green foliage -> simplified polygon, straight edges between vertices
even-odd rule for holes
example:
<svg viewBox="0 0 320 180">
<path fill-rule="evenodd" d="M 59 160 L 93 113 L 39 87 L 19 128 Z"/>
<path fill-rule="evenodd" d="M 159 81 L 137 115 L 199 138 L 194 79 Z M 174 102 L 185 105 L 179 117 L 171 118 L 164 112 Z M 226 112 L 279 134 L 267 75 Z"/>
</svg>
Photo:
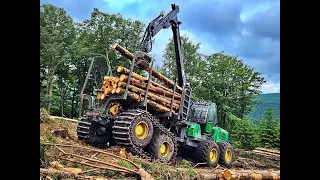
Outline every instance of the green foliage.
<svg viewBox="0 0 320 180">
<path fill-rule="evenodd" d="M 47 151 L 47 147 L 45 147 L 45 146 L 41 144 L 41 140 L 40 142 L 40 168 L 44 168 L 48 166 L 48 159 L 45 153 Z"/>
<path fill-rule="evenodd" d="M 280 121 L 278 118 L 275 123 L 275 128 L 274 126 L 275 131 L 275 135 L 276 137 L 274 142 L 275 142 L 274 148 L 275 146 L 275 148 L 280 150 Z"/>
<path fill-rule="evenodd" d="M 43 96 L 44 101 L 48 112 L 50 112 L 52 99 L 52 90 L 53 82 L 57 73 L 58 68 L 62 67 L 66 65 L 70 59 L 71 46 L 74 42 L 76 36 L 75 31 L 73 24 L 72 18 L 67 14 L 63 8 L 58 8 L 52 5 L 48 4 L 44 4 L 40 6 L 40 73 L 47 82 L 46 87 L 46 96 Z M 40 83 L 40 93 L 41 91 L 41 81 Z"/>
<path fill-rule="evenodd" d="M 142 168 L 143 168 L 151 174 L 156 179 L 162 180 L 163 179 L 196 179 L 196 175 L 194 171 L 190 162 L 185 160 L 183 160 L 177 168 L 186 168 L 187 170 L 188 171 L 181 173 L 183 172 L 176 171 L 178 172 L 172 172 L 172 166 L 167 165 L 156 161 L 152 163 L 136 158 L 132 159 L 135 163 L 140 164 Z"/>
<path fill-rule="evenodd" d="M 116 172 L 112 171 L 106 171 L 106 172 L 102 174 L 106 177 L 111 177 L 115 176 Z"/>
<path fill-rule="evenodd" d="M 258 138 L 255 127 L 251 120 L 247 119 L 239 119 L 235 122 L 235 126 L 232 131 L 231 140 L 233 142 L 233 146 L 236 147 L 246 149 L 253 149 L 256 147 Z"/>
<path fill-rule="evenodd" d="M 182 168 L 192 168 L 192 163 L 191 165 L 190 161 L 188 161 L 184 159 L 180 162 L 179 167 Z"/>
<path fill-rule="evenodd" d="M 270 107 L 265 110 L 263 117 L 263 121 L 262 119 L 258 124 L 254 124 L 252 120 L 248 118 L 240 119 L 233 115 L 229 115 L 228 120 L 234 124 L 230 137 L 234 147 L 246 149 L 253 149 L 257 147 L 262 147 L 276 149 L 280 150 L 280 120 L 275 118 Z"/>
<path fill-rule="evenodd" d="M 118 166 L 119 165 L 123 167 L 125 167 L 131 169 L 135 169 L 135 166 L 133 165 L 129 162 L 124 160 L 119 160 L 118 162 Z"/>
<path fill-rule="evenodd" d="M 277 133 L 280 135 L 280 132 L 278 132 L 276 132 L 276 129 L 278 130 L 280 131 L 280 128 L 278 127 L 276 128 L 276 127 L 277 125 L 276 121 L 273 115 L 271 107 L 268 107 L 265 112 L 264 115 L 263 120 L 260 121 L 258 127 L 259 141 L 258 143 L 260 147 L 271 148 L 272 148 L 276 147 L 277 141 L 276 143 L 277 137 Z"/>
<path fill-rule="evenodd" d="M 70 117 L 74 117 L 78 116 L 79 95 L 92 59 L 94 59 L 94 63 L 84 93 L 92 95 L 93 90 L 101 87 L 103 76 L 114 74 L 118 65 L 128 67 L 127 59 L 121 56 L 111 47 L 114 43 L 118 43 L 130 51 L 133 52 L 137 50 L 140 43 L 145 25 L 139 21 L 124 18 L 119 14 L 109 14 L 101 12 L 96 8 L 94 8 L 90 18 L 80 23 L 74 23 L 70 17 L 63 8 L 59 8 L 49 4 L 44 4 L 40 6 L 40 106 L 46 108 L 50 114 Z"/>
<path fill-rule="evenodd" d="M 201 84 L 206 91 L 197 96 L 204 98 L 208 97 L 206 94 L 209 94 L 209 97 L 216 103 L 218 107 L 218 117 L 219 125 L 224 128 L 228 126 L 228 123 L 226 119 L 229 112 L 240 118 L 244 118 L 245 115 L 251 110 L 253 103 L 252 98 L 261 92 L 259 89 L 260 87 L 265 81 L 263 77 L 260 77 L 261 73 L 252 71 L 254 69 L 243 63 L 243 61 L 238 59 L 237 57 L 226 55 L 222 53 L 217 53 L 207 57 L 208 63 L 206 72 L 209 74 L 203 78 L 204 82 L 206 82 Z"/>
<path fill-rule="evenodd" d="M 40 108 L 40 122 L 47 122 L 48 118 L 48 113 L 46 109 L 44 108 Z"/>
<path fill-rule="evenodd" d="M 181 43 L 183 47 L 183 51 L 184 65 L 186 76 L 188 81 L 191 85 L 192 87 L 196 85 L 195 83 L 200 80 L 194 73 L 200 70 L 204 64 L 204 62 L 200 60 L 204 57 L 201 53 L 198 52 L 200 48 L 200 43 L 196 44 L 196 45 L 192 43 L 188 36 L 181 36 Z M 175 56 L 174 44 L 173 39 L 170 39 L 164 51 L 163 58 L 163 65 L 161 69 L 161 71 L 164 75 L 170 79 L 174 80 L 177 79 L 177 74 Z"/>
<path fill-rule="evenodd" d="M 270 106 L 272 108 L 275 118 L 280 118 L 280 93 L 270 93 L 268 94 L 260 94 L 256 96 L 256 97 L 252 100 L 258 104 L 256 104 L 254 105 L 252 111 L 247 115 L 251 118 L 257 123 L 262 119 L 264 111 Z"/>
<path fill-rule="evenodd" d="M 54 136 L 52 132 L 48 130 L 47 129 L 45 136 L 44 137 L 44 141 L 47 142 L 52 143 L 56 143 L 57 141 L 56 140 L 56 136 Z"/>
</svg>

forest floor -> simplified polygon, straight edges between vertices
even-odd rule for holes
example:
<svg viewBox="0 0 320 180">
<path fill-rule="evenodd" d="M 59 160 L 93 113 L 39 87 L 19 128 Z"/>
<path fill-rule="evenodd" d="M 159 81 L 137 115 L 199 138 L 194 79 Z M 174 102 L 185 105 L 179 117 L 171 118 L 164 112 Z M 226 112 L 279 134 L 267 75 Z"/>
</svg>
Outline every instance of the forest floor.
<svg viewBox="0 0 320 180">
<path fill-rule="evenodd" d="M 280 179 L 280 158 L 277 159 L 265 157 L 251 152 L 238 149 L 235 149 L 236 160 L 232 168 L 227 169 L 220 166 L 214 167 L 207 167 L 204 165 L 197 165 L 195 168 L 196 163 L 178 157 L 175 165 L 170 165 L 144 160 L 134 156 L 130 153 L 125 151 L 125 149 L 118 146 L 112 146 L 108 148 L 101 149 L 97 149 L 78 141 L 76 131 L 77 123 L 68 121 L 40 116 L 40 180 L 51 179 L 101 179 L 168 179 L 224 179 L 222 176 L 225 169 L 239 176 L 255 176 L 262 173 L 263 174 L 256 177 L 263 180 L 266 172 L 277 172 L 278 176 L 272 179 Z M 92 166 L 88 165 L 89 162 L 94 162 Z M 113 156 L 105 153 L 110 153 L 117 156 Z M 118 172 L 120 168 L 124 172 Z M 70 162 L 75 161 L 78 157 L 78 162 Z M 145 170 L 144 172 L 140 167 Z M 225 179 L 231 179 L 226 177 Z"/>
</svg>

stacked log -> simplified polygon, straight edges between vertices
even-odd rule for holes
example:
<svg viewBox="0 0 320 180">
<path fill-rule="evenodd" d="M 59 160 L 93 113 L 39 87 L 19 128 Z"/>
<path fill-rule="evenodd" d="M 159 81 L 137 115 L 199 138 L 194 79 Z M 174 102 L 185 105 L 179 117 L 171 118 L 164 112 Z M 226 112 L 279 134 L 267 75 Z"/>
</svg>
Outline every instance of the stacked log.
<svg viewBox="0 0 320 180">
<path fill-rule="evenodd" d="M 109 77 L 105 79 L 110 80 L 104 84 L 108 86 L 100 88 L 110 89 L 113 88 L 111 94 L 121 95 L 125 93 L 126 88 L 128 85 L 128 91 L 127 95 L 132 101 L 139 102 L 143 101 L 146 94 L 147 94 L 147 99 L 146 101 L 147 105 L 153 107 L 156 111 L 163 112 L 170 112 L 171 102 L 172 100 L 172 112 L 174 113 L 179 110 L 180 102 L 181 98 L 181 94 L 177 93 L 173 93 L 173 91 L 157 83 L 150 81 L 149 88 L 148 87 L 148 80 L 147 78 L 136 73 L 132 72 L 129 84 L 127 84 L 129 79 L 128 75 L 130 74 L 130 70 L 121 66 L 119 66 L 116 71 L 120 73 L 119 77 L 115 78 L 111 82 Z M 111 84 L 116 81 L 118 83 Z M 107 96 L 110 95 L 110 91 L 109 94 L 106 94 Z M 147 93 L 147 87 L 149 91 Z"/>
<path fill-rule="evenodd" d="M 96 90 L 98 91 L 97 99 L 99 100 L 103 100 L 110 95 L 115 93 L 117 86 L 117 84 L 119 80 L 119 78 L 111 76 L 105 76 L 103 82 L 103 87 L 102 85 L 101 89 Z"/>
<path fill-rule="evenodd" d="M 138 102 L 142 102 L 146 99 L 147 105 L 153 107 L 153 109 L 159 112 L 170 112 L 174 113 L 180 110 L 180 104 L 182 97 L 181 93 L 183 89 L 177 85 L 172 81 L 163 75 L 159 72 L 151 68 L 148 63 L 150 64 L 151 58 L 148 54 L 142 53 L 142 54 L 146 61 L 140 62 L 137 66 L 141 69 L 151 73 L 152 76 L 160 80 L 164 84 L 160 84 L 150 80 L 150 82 L 148 85 L 148 78 L 133 72 L 126 68 L 121 66 L 117 67 L 118 77 L 106 76 L 104 77 L 103 86 L 98 90 L 98 94 L 97 99 L 101 100 L 105 100 L 108 96 L 113 95 L 121 95 L 125 94 L 126 89 L 128 88 L 127 96 L 131 101 Z M 127 50 L 117 44 L 112 46 L 124 56 L 130 60 L 134 60 L 134 55 Z M 131 73 L 130 81 L 128 80 Z M 175 92 L 173 91 L 175 85 Z"/>
<path fill-rule="evenodd" d="M 216 176 L 212 177 L 212 174 L 204 174 L 204 179 L 216 179 L 223 180 L 242 179 L 263 180 L 280 180 L 280 170 L 276 171 L 258 170 L 233 170 L 225 169 L 225 170 L 218 172 L 217 172 Z"/>
<path fill-rule="evenodd" d="M 253 150 L 253 153 L 267 157 L 275 159 L 280 159 L 280 151 L 273 150 L 264 148 L 255 148 L 257 149 Z"/>
</svg>

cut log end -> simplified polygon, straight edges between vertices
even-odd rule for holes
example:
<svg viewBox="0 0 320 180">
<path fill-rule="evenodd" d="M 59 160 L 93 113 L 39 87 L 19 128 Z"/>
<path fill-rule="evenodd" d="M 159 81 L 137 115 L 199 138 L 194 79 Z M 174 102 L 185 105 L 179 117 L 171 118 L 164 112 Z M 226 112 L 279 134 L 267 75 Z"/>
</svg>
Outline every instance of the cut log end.
<svg viewBox="0 0 320 180">
<path fill-rule="evenodd" d="M 98 93 L 97 98 L 99 101 L 101 98 L 102 93 Z"/>
<path fill-rule="evenodd" d="M 116 93 L 119 94 L 121 90 L 121 87 L 117 87 L 116 89 Z M 119 81 L 119 83 L 120 83 L 120 82 Z"/>
<path fill-rule="evenodd" d="M 221 173 L 220 171 L 217 175 L 218 178 L 220 179 L 224 179 L 222 171 Z"/>
<path fill-rule="evenodd" d="M 142 180 L 154 180 L 154 178 L 146 171 L 142 168 L 139 168 L 138 170 L 138 174 L 139 174 Z"/>
<path fill-rule="evenodd" d="M 223 175 L 226 180 L 230 180 L 232 178 L 232 174 L 231 174 L 230 170 L 226 169 L 225 171 L 224 169 Z"/>
<path fill-rule="evenodd" d="M 107 94 L 109 93 L 109 89 L 107 87 L 104 91 L 104 94 L 108 95 Z"/>
<path fill-rule="evenodd" d="M 119 72 L 123 71 L 123 67 L 122 66 L 118 66 L 117 69 L 118 74 Z"/>
<path fill-rule="evenodd" d="M 115 49 L 118 45 L 116 42 L 115 44 L 111 47 Z"/>
<path fill-rule="evenodd" d="M 119 78 L 119 81 L 123 81 L 127 79 L 127 76 L 125 74 L 121 74 Z M 118 66 L 118 68 L 119 68 L 119 67 Z"/>
<path fill-rule="evenodd" d="M 105 97 L 105 94 L 102 94 L 100 98 L 102 101 Z"/>
</svg>

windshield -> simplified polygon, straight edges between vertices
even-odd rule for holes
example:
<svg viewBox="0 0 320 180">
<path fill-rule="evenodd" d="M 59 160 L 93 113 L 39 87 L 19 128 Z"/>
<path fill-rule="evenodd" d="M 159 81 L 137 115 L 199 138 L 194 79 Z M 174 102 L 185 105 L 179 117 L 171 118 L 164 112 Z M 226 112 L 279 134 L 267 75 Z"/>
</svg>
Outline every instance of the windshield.
<svg viewBox="0 0 320 180">
<path fill-rule="evenodd" d="M 207 115 L 207 107 L 205 106 L 200 105 L 202 106 L 196 106 L 192 108 L 192 117 L 194 118 L 201 119 L 205 119 Z"/>
<path fill-rule="evenodd" d="M 216 105 L 213 103 L 209 106 L 207 115 L 207 119 L 206 121 L 211 123 L 215 123 L 214 122 L 216 119 Z"/>
</svg>

